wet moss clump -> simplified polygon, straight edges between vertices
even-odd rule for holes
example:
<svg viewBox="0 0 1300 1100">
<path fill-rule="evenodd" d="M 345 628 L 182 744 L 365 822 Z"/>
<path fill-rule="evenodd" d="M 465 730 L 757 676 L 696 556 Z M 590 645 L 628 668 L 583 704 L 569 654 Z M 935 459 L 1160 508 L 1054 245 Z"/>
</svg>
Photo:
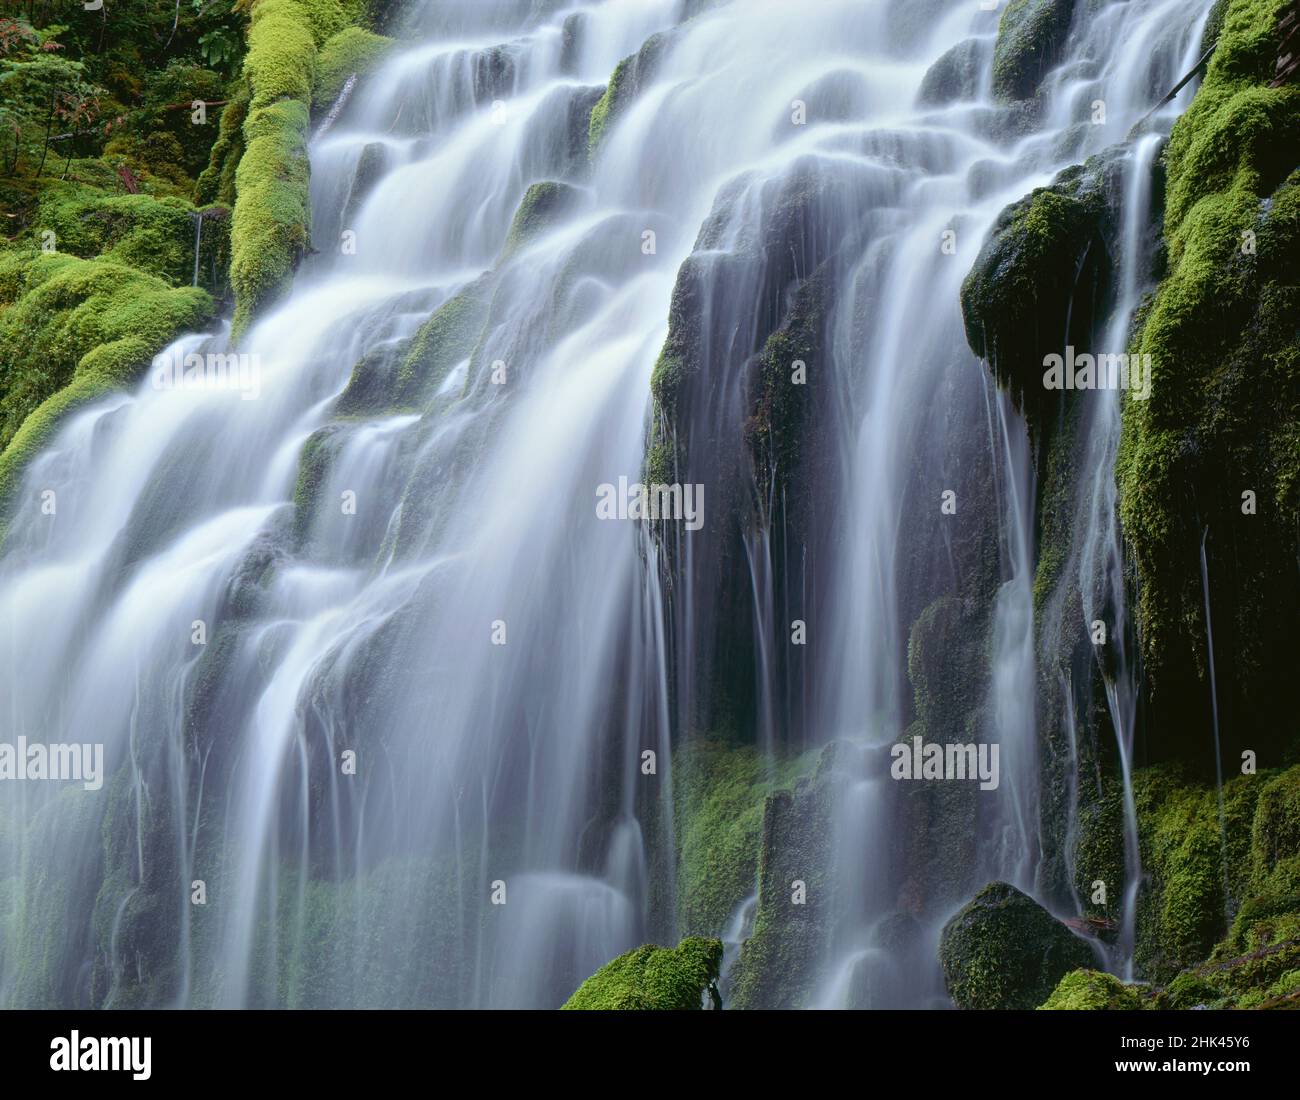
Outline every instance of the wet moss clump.
<svg viewBox="0 0 1300 1100">
<path fill-rule="evenodd" d="M 50 184 L 43 193 L 35 222 L 41 231 L 53 231 L 58 251 L 87 259 L 112 259 L 177 286 L 190 285 L 194 279 L 197 211 L 188 201 L 174 197 L 155 198 L 145 194 L 120 195 L 72 184 Z M 204 212 L 205 223 L 199 260 L 218 258 L 225 250 L 221 239 L 228 225 L 225 208 L 214 207 Z M 199 278 L 210 291 L 218 292 L 225 279 L 224 271 L 199 262 Z"/>
<path fill-rule="evenodd" d="M 584 982 L 561 1008 L 568 1010 L 694 1010 L 702 1008 L 704 996 L 711 993 L 717 1004 L 715 984 L 719 976 L 724 947 L 719 940 L 688 936 L 673 950 L 647 943 L 609 962 Z"/>
<path fill-rule="evenodd" d="M 394 40 L 374 33 L 362 27 L 351 26 L 336 34 L 325 43 L 318 56 L 313 93 L 314 104 L 317 110 L 327 109 L 334 103 L 350 76 L 364 74 L 372 69 L 394 45 Z"/>
<path fill-rule="evenodd" d="M 758 872 L 758 896 L 752 935 L 744 942 L 732 974 L 732 1002 L 736 1008 L 799 1008 L 807 1005 L 829 935 L 833 907 L 832 854 L 831 847 L 833 802 L 840 785 L 835 759 L 844 746 L 834 741 L 820 752 L 814 774 L 798 778 L 791 788 L 770 793 L 764 805 Z"/>
<path fill-rule="evenodd" d="M 1143 1008 L 1142 999 L 1134 988 L 1126 985 L 1113 975 L 1093 970 L 1081 969 L 1070 972 L 1062 979 L 1045 1003 L 1039 1006 L 1040 1010 L 1063 1010 L 1067 1011 L 1090 1010 L 1130 1011 Z"/>
<path fill-rule="evenodd" d="M 199 174 L 195 190 L 196 201 L 200 203 L 217 203 L 233 208 L 236 201 L 236 172 L 244 151 L 243 126 L 247 116 L 251 98 L 246 80 L 240 80 L 231 94 L 230 100 L 222 112 L 218 128 L 218 136 L 210 151 L 208 166 Z"/>
<path fill-rule="evenodd" d="M 502 257 L 507 258 L 555 224 L 576 205 L 580 193 L 578 189 L 568 184 L 556 181 L 543 181 L 532 184 L 527 190 L 517 209 L 508 234 Z"/>
<path fill-rule="evenodd" d="M 453 368 L 470 357 L 479 341 L 490 310 L 493 282 L 491 276 L 483 276 L 466 287 L 440 306 L 418 330 L 394 376 L 390 399 L 390 408 L 419 408 L 442 383 Z"/>
<path fill-rule="evenodd" d="M 1098 157 L 1062 172 L 1049 187 L 1038 189 L 1004 209 L 961 288 L 961 305 L 968 343 L 977 356 L 988 361 L 999 384 L 1008 390 L 1036 432 L 1061 398 L 1061 391 L 1049 390 L 1044 385 L 1045 355 L 1062 350 L 1074 340 L 1086 348 L 1092 324 L 1105 302 L 1111 266 L 1108 242 L 1112 232 L 1108 158 Z"/>
<path fill-rule="evenodd" d="M 943 929 L 940 946 L 940 959 L 948 992 L 957 1006 L 964 1009 L 1033 1009 L 1047 1001 L 1061 979 L 1072 970 L 1090 968 L 1095 962 L 1089 946 L 1032 899 L 1006 883 L 994 882 L 985 887 Z"/>
<path fill-rule="evenodd" d="M 112 260 L 85 260 L 70 255 L 13 251 L 0 254 L 0 448 L 0 505 L 9 501 L 19 469 L 49 436 L 62 414 L 134 381 L 158 353 L 182 333 L 201 329 L 212 317 L 215 303 L 202 288 L 172 287 L 161 279 Z"/>
<path fill-rule="evenodd" d="M 1023 100 L 1035 95 L 1044 77 L 1062 58 L 1074 12 L 1075 0 L 1011 0 L 1001 18 L 994 55 L 993 84 L 995 93 L 1004 100 Z"/>
<path fill-rule="evenodd" d="M 244 151 L 235 174 L 236 200 L 232 233 L 232 282 L 237 300 L 231 335 L 238 339 L 260 311 L 286 294 L 296 268 L 309 244 L 310 229 L 309 170 L 307 142 L 316 46 L 307 7 L 295 0 L 260 0 L 253 9 L 244 74 L 250 93 L 249 110 L 243 124 Z"/>
</svg>

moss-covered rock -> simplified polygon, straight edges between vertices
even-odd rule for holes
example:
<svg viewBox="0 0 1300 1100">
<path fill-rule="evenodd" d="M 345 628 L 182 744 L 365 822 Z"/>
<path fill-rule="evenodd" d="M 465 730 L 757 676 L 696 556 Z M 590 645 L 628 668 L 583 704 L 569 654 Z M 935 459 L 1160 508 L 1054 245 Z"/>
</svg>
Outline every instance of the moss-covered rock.
<svg viewBox="0 0 1300 1100">
<path fill-rule="evenodd" d="M 362 27 L 352 26 L 341 31 L 329 39 L 321 50 L 317 59 L 313 92 L 314 104 L 317 109 L 328 108 L 337 98 L 349 78 L 354 75 L 362 75 L 374 68 L 395 43 L 392 39 L 374 33 Z"/>
<path fill-rule="evenodd" d="M 226 248 L 227 210 L 217 206 L 204 213 L 206 241 L 197 238 L 196 221 L 200 214 L 188 201 L 173 197 L 155 198 L 145 194 L 119 195 L 74 185 L 53 184 L 46 187 L 36 217 L 36 229 L 54 231 L 57 250 L 86 259 L 109 258 L 178 286 L 191 285 L 197 265 L 201 282 L 211 291 L 219 291 L 225 276 L 219 265 Z M 201 249 L 196 266 L 196 239 Z"/>
<path fill-rule="evenodd" d="M 562 1007 L 567 1010 L 693 1010 L 702 1008 L 705 995 L 710 994 L 718 1005 L 715 983 L 719 977 L 724 947 L 719 940 L 688 936 L 674 950 L 647 943 L 609 962 L 584 982 Z"/>
<path fill-rule="evenodd" d="M 1200 549 L 1205 544 L 1221 713 L 1233 716 L 1223 727 L 1225 760 L 1235 760 L 1246 747 L 1272 760 L 1295 736 L 1300 703 L 1293 659 L 1300 619 L 1300 578 L 1295 567 L 1295 534 L 1300 518 L 1300 176 L 1293 151 L 1300 142 L 1300 85 L 1270 86 L 1280 46 L 1277 24 L 1286 0 L 1231 0 L 1203 83 L 1185 115 L 1175 125 L 1167 148 L 1166 225 L 1169 268 L 1146 313 L 1136 350 L 1152 358 L 1150 400 L 1126 402 L 1119 466 L 1122 521 L 1135 561 L 1143 659 L 1161 755 L 1184 751 L 1207 774 L 1212 774 L 1207 625 Z"/>
<path fill-rule="evenodd" d="M 979 39 L 968 39 L 947 50 L 926 72 L 918 96 L 918 101 L 923 105 L 943 105 L 959 100 L 968 100 L 976 98 L 979 91 L 980 63 L 982 59 L 982 45 Z"/>
<path fill-rule="evenodd" d="M 527 189 L 512 221 L 503 253 L 503 260 L 508 257 L 562 219 L 565 214 L 574 208 L 581 194 L 578 189 L 566 183 L 555 181 L 542 181 L 533 184 Z"/>
<path fill-rule="evenodd" d="M 828 940 L 832 916 L 832 809 L 839 788 L 835 757 L 845 747 L 834 742 L 821 751 L 814 775 L 798 779 L 791 790 L 779 790 L 769 795 L 764 806 L 758 874 L 758 898 L 752 934 L 744 943 L 732 975 L 732 1003 L 739 1008 L 805 1008 Z"/>
<path fill-rule="evenodd" d="M 757 886 L 765 801 L 772 791 L 791 787 L 799 776 L 812 773 L 817 755 L 811 752 L 784 762 L 766 762 L 754 747 L 715 740 L 690 739 L 676 750 L 673 761 L 675 836 L 677 847 L 677 891 L 679 928 L 690 934 L 720 935 L 733 911 Z"/>
<path fill-rule="evenodd" d="M 1039 1006 L 1040 1010 L 1115 1010 L 1126 1011 L 1137 1010 L 1143 1007 L 1140 996 L 1134 988 L 1126 985 L 1113 975 L 1093 970 L 1081 969 L 1070 972 L 1062 979 L 1046 1002 Z"/>
<path fill-rule="evenodd" d="M 1044 1003 L 1067 972 L 1093 966 L 1093 954 L 1088 945 L 1029 897 L 1007 883 L 991 882 L 944 926 L 940 946 L 940 959 L 948 992 L 959 1009 L 1031 1009 Z"/>
<path fill-rule="evenodd" d="M 179 335 L 202 328 L 213 316 L 213 301 L 202 288 L 172 287 L 158 278 L 111 260 L 84 260 L 70 255 L 16 252 L 0 253 L 0 448 L 0 501 L 7 501 L 15 486 L 16 475 L 65 413 L 136 379 L 155 355 Z"/>
<path fill-rule="evenodd" d="M 995 94 L 1006 100 L 1026 99 L 1035 95 L 1044 76 L 1061 61 L 1074 12 L 1075 0 L 1011 0 L 1002 16 L 994 54 L 993 83 Z"/>
<path fill-rule="evenodd" d="M 590 115 L 588 133 L 588 154 L 594 160 L 607 133 L 654 75 L 666 47 L 671 41 L 671 32 L 663 32 L 654 35 L 645 42 L 637 52 L 619 62 L 610 78 L 605 92 L 593 107 Z"/>
<path fill-rule="evenodd" d="M 237 298 L 232 334 L 238 340 L 257 314 L 286 293 L 310 239 L 309 166 L 307 148 L 316 47 L 309 9 L 297 0 L 260 0 L 253 8 L 244 73 L 250 95 L 249 110 L 243 124 L 244 150 L 235 177 L 237 198 L 234 211 L 231 278 Z"/>
<path fill-rule="evenodd" d="M 1041 424 L 1063 393 L 1044 386 L 1044 357 L 1074 341 L 1087 348 L 1092 325 L 1105 304 L 1111 268 L 1109 241 L 1114 234 L 1110 158 L 1103 156 L 1063 171 L 1049 187 L 1040 188 L 1003 210 L 962 286 L 961 303 L 968 343 L 977 355 L 988 361 L 1000 385 L 1007 388 L 1034 428 Z"/>
</svg>

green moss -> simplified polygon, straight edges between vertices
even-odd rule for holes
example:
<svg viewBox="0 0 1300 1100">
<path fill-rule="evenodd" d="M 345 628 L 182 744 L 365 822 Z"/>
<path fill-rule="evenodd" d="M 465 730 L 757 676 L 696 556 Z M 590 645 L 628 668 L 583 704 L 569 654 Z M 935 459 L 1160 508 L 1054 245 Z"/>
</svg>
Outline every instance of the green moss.
<svg viewBox="0 0 1300 1100">
<path fill-rule="evenodd" d="M 259 0 L 253 10 L 243 74 L 250 93 L 249 110 L 243 124 L 244 152 L 235 175 L 236 201 L 232 231 L 231 281 L 237 298 L 231 334 L 238 340 L 257 315 L 288 292 L 294 272 L 310 241 L 309 165 L 307 147 L 316 47 L 311 10 L 299 0 Z"/>
<path fill-rule="evenodd" d="M 245 124 L 246 149 L 236 173 L 237 200 L 232 227 L 231 281 L 237 297 L 232 333 L 237 339 L 260 312 L 287 293 L 296 267 L 308 246 L 310 233 L 309 170 L 306 145 L 309 126 L 308 107 L 302 102 L 287 100 L 252 110 Z"/>
<path fill-rule="evenodd" d="M 319 494 L 328 476 L 333 456 L 331 441 L 337 433 L 337 425 L 327 425 L 313 433 L 304 443 L 299 457 L 299 471 L 293 495 L 294 509 L 294 533 L 299 545 L 305 541 L 316 510 Z"/>
<path fill-rule="evenodd" d="M 1011 0 L 1002 14 L 994 55 L 993 84 L 995 94 L 1006 100 L 1019 100 L 1031 97 L 1036 93 L 1043 78 L 1061 60 L 1074 11 L 1074 0 Z"/>
<path fill-rule="evenodd" d="M 1134 793 L 1138 816 L 1142 863 L 1149 880 L 1139 902 L 1137 961 L 1147 977 L 1164 981 L 1181 969 L 1205 959 L 1226 929 L 1228 914 L 1246 889 L 1251 823 L 1261 783 L 1258 777 L 1242 776 L 1224 785 L 1223 796 L 1223 831 L 1220 827 L 1219 797 L 1213 787 L 1187 782 L 1178 769 L 1166 767 L 1145 770 L 1134 775 Z M 1226 875 L 1224 861 L 1225 846 L 1228 860 Z"/>
<path fill-rule="evenodd" d="M 531 185 L 523 197 L 512 221 L 503 253 L 503 259 L 508 257 L 559 221 L 574 206 L 579 195 L 578 190 L 570 185 L 554 181 L 542 181 Z"/>
<path fill-rule="evenodd" d="M 943 928 L 939 953 L 948 992 L 959 1009 L 1036 1008 L 1047 1000 L 1062 978 L 1071 971 L 1093 966 L 1093 955 L 1090 947 L 1029 897 L 1008 884 L 996 882 L 987 886 Z"/>
<path fill-rule="evenodd" d="M 584 982 L 562 1007 L 568 1010 L 689 1010 L 701 1008 L 704 996 L 718 979 L 724 948 L 719 940 L 690 936 L 682 941 L 675 950 L 648 944 L 620 956 L 604 966 Z"/>
<path fill-rule="evenodd" d="M 1046 1002 L 1039 1006 L 1040 1010 L 1116 1010 L 1127 1011 L 1140 1009 L 1143 1005 L 1137 992 L 1112 975 L 1094 970 L 1081 969 L 1070 972 L 1062 979 Z"/>
<path fill-rule="evenodd" d="M 247 117 L 251 98 L 246 81 L 240 80 L 221 115 L 217 141 L 212 145 L 208 165 L 198 177 L 195 192 L 196 201 L 203 204 L 218 203 L 233 208 L 237 197 L 235 180 L 239 162 L 244 152 L 243 125 Z"/>
<path fill-rule="evenodd" d="M 1104 240 L 1107 221 L 1103 161 L 1098 160 L 1062 172 L 1050 187 L 1037 189 L 1002 212 L 960 291 L 967 340 L 975 354 L 988 360 L 1000 385 L 1006 387 L 1036 430 L 1057 393 L 1044 388 L 1044 353 L 1064 349 L 1065 325 L 1080 286 L 1090 284 L 1082 269 L 1106 254 Z"/>
<path fill-rule="evenodd" d="M 816 752 L 769 765 L 753 746 L 698 739 L 684 742 L 673 755 L 675 833 L 678 846 L 678 927 L 691 934 L 719 934 L 733 911 L 756 888 L 765 799 L 770 792 L 791 786 L 799 776 L 810 774 L 815 766 Z"/>
<path fill-rule="evenodd" d="M 827 947 L 832 916 L 834 886 L 831 845 L 832 809 L 842 777 L 836 765 L 839 753 L 848 749 L 842 742 L 833 742 L 820 752 L 814 774 L 798 778 L 791 789 L 777 790 L 768 795 L 764 805 L 758 872 L 758 897 L 752 934 L 743 944 L 732 974 L 732 1004 L 740 1008 L 794 1008 L 806 1006 Z M 796 903 L 793 891 L 795 881 L 802 883 L 802 900 Z"/>
<path fill-rule="evenodd" d="M 444 380 L 450 370 L 470 356 L 479 340 L 490 309 L 492 282 L 486 275 L 472 283 L 439 307 L 417 332 L 406 355 L 398 369 L 389 401 L 393 408 L 418 407 Z"/>
<path fill-rule="evenodd" d="M 1208 526 L 1217 633 L 1234 637 L 1233 676 L 1219 681 L 1235 721 L 1229 735 L 1262 753 L 1293 730 L 1297 699 L 1293 660 L 1295 607 L 1300 591 L 1294 563 L 1294 534 L 1300 515 L 1300 348 L 1295 321 L 1300 308 L 1300 172 L 1294 172 L 1294 149 L 1300 142 L 1300 86 L 1269 87 L 1280 45 L 1277 22 L 1286 0 L 1232 0 L 1203 83 L 1185 115 L 1175 125 L 1168 146 L 1165 228 L 1170 267 L 1147 312 L 1136 350 L 1151 357 L 1153 383 L 1149 401 L 1126 401 L 1119 467 L 1122 519 L 1138 572 L 1137 614 L 1151 696 L 1171 727 L 1203 721 L 1207 682 L 1199 546 Z M 1256 493 L 1258 515 L 1242 516 L 1242 492 Z M 1220 544 L 1230 546 L 1226 561 L 1214 556 Z"/>
<path fill-rule="evenodd" d="M 95 189 L 65 184 L 50 184 L 45 190 L 37 214 L 35 228 L 39 231 L 53 230 L 57 249 L 85 259 L 110 258 L 157 277 L 173 285 L 190 285 L 194 273 L 195 211 L 191 204 L 178 198 L 156 199 L 145 194 L 125 195 L 106 194 Z"/>
<path fill-rule="evenodd" d="M 670 38 L 669 33 L 658 33 L 649 38 L 636 53 L 620 61 L 611 76 L 605 92 L 592 108 L 588 129 L 588 156 L 594 160 L 606 135 L 651 77 Z"/>
<path fill-rule="evenodd" d="M 375 66 L 394 44 L 393 40 L 353 25 L 331 37 L 322 48 L 317 60 L 313 97 L 316 108 L 328 108 L 337 98 L 347 80 L 353 75 L 364 74 Z"/>
<path fill-rule="evenodd" d="M 83 260 L 69 255 L 11 252 L 0 254 L 0 448 L 0 499 L 8 501 L 22 466 L 43 443 L 63 414 L 137 378 L 153 357 L 180 334 L 202 328 L 212 318 L 213 302 L 202 288 L 171 288 L 164 281 L 111 260 Z"/>
</svg>

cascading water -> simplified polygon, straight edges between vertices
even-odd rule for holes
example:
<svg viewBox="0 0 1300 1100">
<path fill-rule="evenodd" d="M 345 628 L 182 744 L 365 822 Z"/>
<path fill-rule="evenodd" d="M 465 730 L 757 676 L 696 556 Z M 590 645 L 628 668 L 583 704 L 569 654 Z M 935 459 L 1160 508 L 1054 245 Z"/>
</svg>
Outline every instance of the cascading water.
<svg viewBox="0 0 1300 1100">
<path fill-rule="evenodd" d="M 534 3 L 529 0 L 446 0 L 415 7 L 408 46 L 348 91 L 311 146 L 314 249 L 289 298 L 244 337 L 257 392 L 144 385 L 74 415 L 25 473 L 22 500 L 52 493 L 58 510 L 16 512 L 0 558 L 0 659 L 7 734 L 105 744 L 104 791 L 10 785 L 0 794 L 0 880 L 9 903 L 0 936 L 0 1004 L 555 1006 L 600 965 L 638 943 L 675 934 L 671 746 L 707 712 L 704 668 L 719 661 L 706 564 L 720 551 L 716 526 L 657 540 L 646 526 L 598 519 L 599 488 L 642 475 L 653 373 L 684 261 L 716 275 L 697 304 L 717 381 L 702 422 L 737 428 L 746 396 L 739 371 L 774 307 L 768 255 L 754 237 L 793 190 L 818 189 L 835 293 L 820 369 L 831 386 L 830 476 L 811 551 L 792 549 L 784 502 L 760 483 L 741 559 L 757 689 L 746 733 L 766 751 L 848 739 L 833 824 L 835 924 L 816 978 L 816 1004 L 873 1007 L 942 1004 L 933 912 L 916 949 L 892 954 L 877 937 L 907 888 L 887 747 L 906 733 L 909 626 L 966 559 L 940 505 L 951 490 L 964 523 L 971 478 L 987 477 L 995 542 L 990 656 L 987 730 L 1003 751 L 1002 787 L 979 797 L 980 871 L 1035 890 L 1040 850 L 1034 632 L 1033 459 L 1023 423 L 964 345 L 959 287 L 1000 210 L 1065 167 L 1120 141 L 1196 53 L 1205 5 L 1179 0 L 1080 5 L 1063 64 L 1045 84 L 1038 121 L 1025 129 L 989 94 L 996 13 L 938 0 L 917 20 L 886 0 Z M 1096 411 L 1088 511 L 1073 548 L 1088 621 L 1108 615 L 1121 656 L 1106 677 L 1125 779 L 1128 891 L 1140 880 L 1128 782 L 1135 692 L 1126 646 L 1114 483 L 1118 403 Z M 1131 144 L 1122 285 L 1107 338 L 1122 347 L 1137 302 L 1154 137 Z M 653 67 L 588 159 L 588 116 L 616 64 L 663 31 Z M 935 59 L 970 40 L 979 86 L 940 105 L 919 95 Z M 777 645 L 795 617 L 808 618 L 815 659 L 798 676 Z M 404 372 L 433 315 L 439 340 L 417 394 Z M 168 356 L 229 352 L 221 336 L 184 338 Z M 519 205 L 545 201 L 556 213 L 531 232 Z M 734 505 L 705 481 L 706 516 Z M 714 473 L 743 478 L 743 462 L 723 457 Z M 939 549 L 915 563 L 918 532 Z M 1121 955 L 1132 955 L 1131 895 Z"/>
</svg>

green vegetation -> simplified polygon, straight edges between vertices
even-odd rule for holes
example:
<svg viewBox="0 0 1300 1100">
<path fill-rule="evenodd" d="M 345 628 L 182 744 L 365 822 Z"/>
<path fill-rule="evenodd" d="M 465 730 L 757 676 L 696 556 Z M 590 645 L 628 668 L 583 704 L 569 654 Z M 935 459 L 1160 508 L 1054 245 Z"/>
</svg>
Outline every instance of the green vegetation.
<svg viewBox="0 0 1300 1100">
<path fill-rule="evenodd" d="M 994 882 L 987 886 L 943 928 L 940 957 L 948 992 L 960 1009 L 1032 1009 L 1044 1003 L 1067 972 L 1093 966 L 1091 948 L 1029 897 L 1006 883 Z"/>
<path fill-rule="evenodd" d="M 60 415 L 136 379 L 154 356 L 181 333 L 201 329 L 212 317 L 213 303 L 209 295 L 200 288 L 172 287 L 158 278 L 111 260 L 85 260 L 69 255 L 11 251 L 0 253 L 0 429 L 0 495 L 7 499 L 21 465 L 47 437 Z"/>
<path fill-rule="evenodd" d="M 739 1008 L 805 1008 L 827 943 L 833 902 L 833 884 L 831 866 L 831 811 L 841 775 L 836 770 L 837 755 L 850 747 L 834 741 L 819 753 L 814 774 L 798 778 L 791 789 L 778 790 L 769 795 L 764 804 L 758 872 L 758 899 L 751 936 L 743 944 L 732 975 L 732 1003 Z"/>
<path fill-rule="evenodd" d="M 592 109 L 589 120 L 588 135 L 588 155 L 594 161 L 608 132 L 652 77 L 666 47 L 671 39 L 669 32 L 652 35 L 637 52 L 619 62 L 611 76 L 605 92 Z"/>
<path fill-rule="evenodd" d="M 576 203 L 580 193 L 575 187 L 561 182 L 543 181 L 532 184 L 527 190 L 512 221 L 503 254 L 503 259 L 508 257 L 559 221 Z"/>
<path fill-rule="evenodd" d="M 318 109 L 328 108 L 338 96 L 349 77 L 369 71 L 393 45 L 393 40 L 358 26 L 349 26 L 328 39 L 318 57 L 313 93 L 313 100 Z"/>
<path fill-rule="evenodd" d="M 569 1010 L 691 1010 L 703 1008 L 703 996 L 711 992 L 714 998 L 723 954 L 723 944 L 715 939 L 688 936 L 674 950 L 647 944 L 616 958 L 587 979 L 562 1007 Z"/>
<path fill-rule="evenodd" d="M 1170 267 L 1146 314 L 1136 350 L 1151 356 L 1153 384 L 1149 401 L 1127 401 L 1119 468 L 1122 517 L 1138 570 L 1138 610 L 1146 672 L 1168 728 L 1201 729 L 1207 685 L 1199 547 L 1207 528 L 1217 631 L 1236 638 L 1228 690 L 1243 743 L 1261 752 L 1293 728 L 1296 699 L 1293 651 L 1294 609 L 1300 590 L 1294 563 L 1294 533 L 1300 517 L 1300 351 L 1295 319 L 1300 313 L 1300 177 L 1293 154 L 1300 139 L 1300 85 L 1269 87 L 1280 45 L 1276 25 L 1285 0 L 1232 0 L 1203 84 L 1185 115 L 1175 125 L 1166 154 L 1167 185 L 1165 227 Z M 1255 515 L 1243 511 L 1244 493 L 1254 494 Z M 1230 546 L 1230 567 L 1216 555 L 1219 545 Z"/>
<path fill-rule="evenodd" d="M 1136 1010 L 1143 1007 L 1138 992 L 1110 974 L 1086 969 L 1079 969 L 1071 972 L 1062 979 L 1046 1002 L 1039 1006 L 1040 1010 Z"/>
<path fill-rule="evenodd" d="M 994 56 L 993 85 L 996 94 L 1005 100 L 1021 100 L 1034 96 L 1043 78 L 1061 59 L 1074 12 L 1075 0 L 1011 0 L 1002 15 Z"/>
<path fill-rule="evenodd" d="M 798 777 L 812 773 L 818 755 L 814 751 L 784 762 L 768 763 L 754 747 L 714 740 L 689 739 L 676 750 L 673 761 L 675 833 L 678 846 L 677 887 L 679 926 L 690 934 L 721 934 L 735 907 L 756 890 L 766 796 L 779 789 L 790 788 Z"/>
</svg>

